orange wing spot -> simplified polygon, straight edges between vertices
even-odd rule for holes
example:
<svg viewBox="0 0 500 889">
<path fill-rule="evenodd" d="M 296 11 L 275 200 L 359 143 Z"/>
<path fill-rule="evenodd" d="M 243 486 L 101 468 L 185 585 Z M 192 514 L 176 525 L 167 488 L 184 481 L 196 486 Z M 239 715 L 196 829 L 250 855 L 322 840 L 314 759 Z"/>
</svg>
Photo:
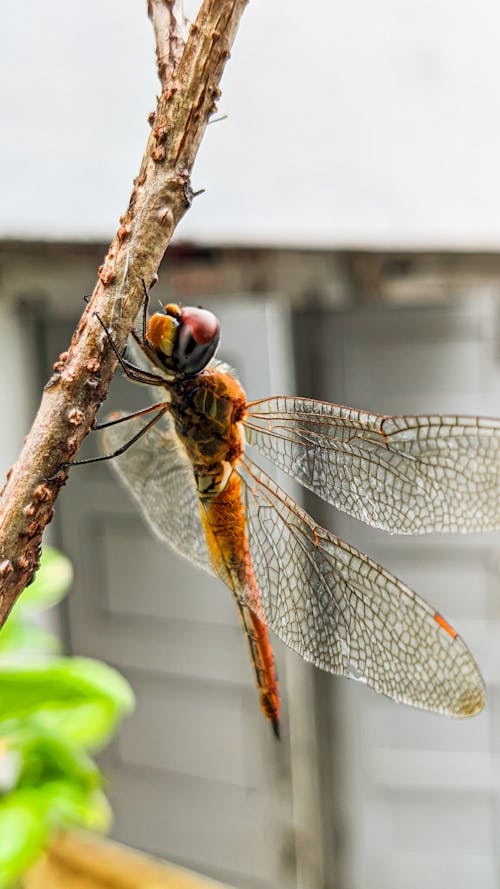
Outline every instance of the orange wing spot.
<svg viewBox="0 0 500 889">
<path fill-rule="evenodd" d="M 434 616 L 435 621 L 453 638 L 457 637 L 457 632 L 450 625 L 437 611 Z"/>
</svg>

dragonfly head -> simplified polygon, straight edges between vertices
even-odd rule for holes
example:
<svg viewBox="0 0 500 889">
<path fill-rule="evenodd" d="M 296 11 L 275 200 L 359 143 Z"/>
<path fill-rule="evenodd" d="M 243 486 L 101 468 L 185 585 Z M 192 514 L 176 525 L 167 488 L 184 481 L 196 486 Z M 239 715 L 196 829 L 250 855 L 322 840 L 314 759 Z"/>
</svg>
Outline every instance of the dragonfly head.
<svg viewBox="0 0 500 889">
<path fill-rule="evenodd" d="M 156 353 L 161 366 L 174 373 L 190 376 L 200 373 L 208 364 L 216 352 L 220 337 L 220 327 L 218 319 L 210 311 L 195 307 L 180 307 L 170 303 L 165 308 L 165 314 L 155 313 L 149 321 L 147 331 L 147 341 Z"/>
</svg>

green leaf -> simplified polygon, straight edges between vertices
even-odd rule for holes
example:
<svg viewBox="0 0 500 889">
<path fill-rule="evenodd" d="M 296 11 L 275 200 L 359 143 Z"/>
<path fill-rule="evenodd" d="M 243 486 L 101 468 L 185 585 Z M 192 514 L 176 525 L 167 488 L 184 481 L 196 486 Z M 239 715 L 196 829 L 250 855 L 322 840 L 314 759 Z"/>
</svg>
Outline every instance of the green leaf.
<svg viewBox="0 0 500 889">
<path fill-rule="evenodd" d="M 53 828 L 80 826 L 85 828 L 102 832 L 109 830 L 111 823 L 111 811 L 108 803 L 102 792 L 93 790 L 89 792 L 67 781 L 50 782 L 41 790 L 45 798 L 47 815 Z"/>
<path fill-rule="evenodd" d="M 74 657 L 65 659 L 58 659 L 66 676 L 71 677 L 76 687 L 80 688 L 83 693 L 88 691 L 93 695 L 100 695 L 111 702 L 120 716 L 125 716 L 133 711 L 135 704 L 135 698 L 130 685 L 120 673 L 108 665 L 100 661 L 89 658 Z"/>
<path fill-rule="evenodd" d="M 52 830 L 64 827 L 79 826 L 104 832 L 108 830 L 111 822 L 110 809 L 105 797 L 98 791 L 86 791 L 68 781 L 55 781 L 38 788 L 28 788 L 12 792 L 0 801 L 0 889 L 7 889 L 16 879 L 20 877 L 42 852 Z"/>
<path fill-rule="evenodd" d="M 18 601 L 16 608 L 20 611 L 35 611 L 44 610 L 53 606 L 63 599 L 70 587 L 73 579 L 73 569 L 70 560 L 53 548 L 45 546 L 42 554 L 40 567 L 31 585 L 27 587 Z"/>
<path fill-rule="evenodd" d="M 27 869 L 43 850 L 47 838 L 50 825 L 46 817 L 46 810 L 45 801 L 39 797 L 36 791 L 12 792 L 0 802 L 0 889 L 5 889 Z"/>
<path fill-rule="evenodd" d="M 67 779 L 87 790 L 93 790 L 100 786 L 101 780 L 100 773 L 95 764 L 80 746 L 73 743 L 60 734 L 49 731 L 45 726 L 41 727 L 36 719 L 21 726 L 18 732 L 13 731 L 7 741 L 8 749 L 17 752 L 22 759 L 17 779 L 17 787 L 30 786 L 41 786 L 46 782 L 53 780 Z"/>
<path fill-rule="evenodd" d="M 10 733 L 12 720 L 36 716 L 40 723 L 53 730 L 57 730 L 67 738 L 85 745 L 94 746 L 101 743 L 108 738 L 119 720 L 132 711 L 134 702 L 132 690 L 124 678 L 113 669 L 99 662 L 83 658 L 59 658 L 40 664 L 9 665 L 0 670 L 0 734 Z M 2 731 L 2 722 L 6 723 Z"/>
<path fill-rule="evenodd" d="M 61 648 L 60 642 L 56 636 L 29 622 L 20 618 L 12 613 L 0 633 L 0 670 L 2 666 L 1 661 L 5 659 L 14 660 L 22 660 L 29 653 L 30 657 L 39 654 L 58 654 Z"/>
<path fill-rule="evenodd" d="M 43 725 L 49 729 L 62 735 L 70 742 L 79 744 L 86 749 L 94 750 L 103 746 L 112 736 L 116 728 L 118 718 L 116 709 L 112 707 L 103 699 L 96 700 L 78 704 L 78 706 L 62 709 L 46 710 L 39 714 L 39 721 L 43 721 Z"/>
<path fill-rule="evenodd" d="M 53 829 L 77 825 L 104 832 L 109 828 L 111 820 L 109 804 L 100 789 L 102 779 L 99 770 L 86 751 L 98 747 L 111 736 L 119 720 L 133 710 L 134 698 L 129 685 L 116 671 L 102 663 L 84 658 L 51 657 L 59 645 L 56 638 L 30 622 L 29 612 L 48 608 L 60 601 L 67 591 L 72 579 L 70 562 L 54 550 L 45 548 L 40 569 L 34 582 L 18 601 L 0 637 L 0 756 L 2 760 L 0 799 L 0 889 L 5 889 L 21 876 L 43 849 Z"/>
<path fill-rule="evenodd" d="M 42 555 L 41 566 L 33 583 L 18 600 L 0 634 L 0 658 L 21 660 L 28 652 L 32 654 L 55 654 L 61 649 L 57 637 L 36 626 L 26 619 L 29 613 L 44 610 L 59 602 L 66 593 L 71 583 L 73 574 L 70 561 L 52 548 L 46 547 Z"/>
</svg>

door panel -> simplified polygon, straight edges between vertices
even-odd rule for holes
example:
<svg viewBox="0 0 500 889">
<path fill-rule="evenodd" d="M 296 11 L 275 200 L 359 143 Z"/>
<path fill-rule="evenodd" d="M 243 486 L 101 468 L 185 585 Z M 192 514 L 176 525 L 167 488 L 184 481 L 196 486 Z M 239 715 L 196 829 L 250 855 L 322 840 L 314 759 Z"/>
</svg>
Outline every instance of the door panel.
<svg viewBox="0 0 500 889">
<path fill-rule="evenodd" d="M 416 538 L 391 536 L 370 528 L 316 502 L 312 507 L 328 527 L 388 568 L 441 610 L 471 646 L 487 683 L 488 705 L 484 713 L 469 721 L 455 721 L 395 704 L 360 685 L 337 678 L 329 679 L 327 692 L 336 732 L 330 742 L 335 793 L 324 790 L 325 819 L 333 813 L 339 852 L 339 885 L 344 889 L 396 889 L 412 887 L 468 889 L 473 885 L 486 889 L 498 888 L 499 822 L 498 744 L 494 731 L 499 729 L 500 538 L 498 534 L 451 537 L 434 535 Z M 497 302 L 470 299 L 469 303 L 413 309 L 371 308 L 327 313 L 317 329 L 316 352 L 317 396 L 382 413 L 500 413 L 500 371 L 497 360 Z"/>
</svg>

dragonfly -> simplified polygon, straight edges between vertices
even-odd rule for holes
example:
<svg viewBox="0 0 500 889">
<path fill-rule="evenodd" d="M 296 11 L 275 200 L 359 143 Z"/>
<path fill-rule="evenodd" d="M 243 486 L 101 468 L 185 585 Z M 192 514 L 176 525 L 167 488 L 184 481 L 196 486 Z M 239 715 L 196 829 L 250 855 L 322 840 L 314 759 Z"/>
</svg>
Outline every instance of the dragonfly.
<svg viewBox="0 0 500 889">
<path fill-rule="evenodd" d="M 280 695 L 269 630 L 307 661 L 324 670 L 355 679 L 398 702 L 455 717 L 472 717 L 484 707 L 485 691 L 481 674 L 467 645 L 440 612 L 375 561 L 315 522 L 313 518 L 263 470 L 250 454 L 255 453 L 335 507 L 376 528 L 399 534 L 488 531 L 500 527 L 500 420 L 453 416 L 386 416 L 308 398 L 280 396 L 249 402 L 233 371 L 215 358 L 220 336 L 219 319 L 206 309 L 169 304 L 149 317 L 146 287 L 141 327 L 132 334 L 150 369 L 135 364 L 118 351 L 109 331 L 103 328 L 127 378 L 160 391 L 160 401 L 132 414 L 118 413 L 95 428 L 105 428 L 107 453 L 93 460 L 112 459 L 117 473 L 157 537 L 205 571 L 220 578 L 232 593 L 246 636 L 262 710 L 280 737 Z"/>
</svg>

